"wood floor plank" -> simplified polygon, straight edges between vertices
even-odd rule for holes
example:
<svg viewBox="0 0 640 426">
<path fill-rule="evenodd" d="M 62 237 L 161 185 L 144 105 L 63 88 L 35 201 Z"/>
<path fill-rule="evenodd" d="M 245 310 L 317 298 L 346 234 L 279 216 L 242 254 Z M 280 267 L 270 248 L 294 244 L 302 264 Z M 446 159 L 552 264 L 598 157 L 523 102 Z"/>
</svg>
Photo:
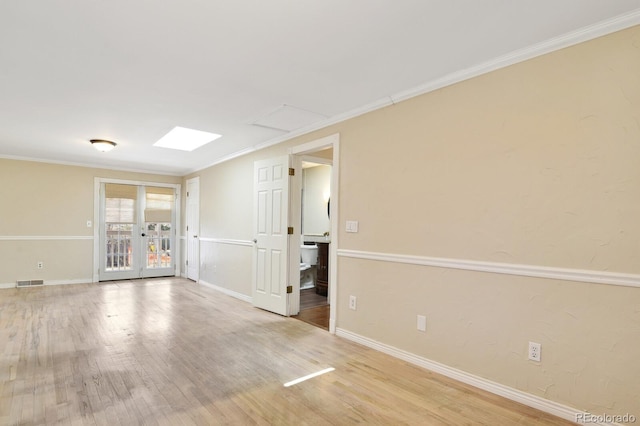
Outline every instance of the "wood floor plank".
<svg viewBox="0 0 640 426">
<path fill-rule="evenodd" d="M 186 280 L 172 278 L 79 285 L 0 290 L 0 424 L 123 425 L 280 425 L 371 424 L 375 425 L 422 424 L 436 425 L 481 424 L 566 425 L 571 423 L 455 381 L 343 339 L 311 325 L 256 309 L 241 301 Z M 333 366 L 334 371 L 287 388 L 283 383 Z"/>
</svg>

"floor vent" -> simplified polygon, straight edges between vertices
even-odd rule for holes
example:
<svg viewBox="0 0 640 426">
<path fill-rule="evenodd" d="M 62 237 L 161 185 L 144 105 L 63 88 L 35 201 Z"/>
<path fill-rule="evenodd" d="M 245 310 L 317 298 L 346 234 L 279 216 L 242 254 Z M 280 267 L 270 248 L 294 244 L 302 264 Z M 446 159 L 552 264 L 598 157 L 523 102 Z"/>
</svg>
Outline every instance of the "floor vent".
<svg viewBox="0 0 640 426">
<path fill-rule="evenodd" d="M 19 288 L 24 287 L 43 286 L 44 284 L 43 280 L 24 280 L 20 281 L 17 281 L 17 287 Z"/>
</svg>

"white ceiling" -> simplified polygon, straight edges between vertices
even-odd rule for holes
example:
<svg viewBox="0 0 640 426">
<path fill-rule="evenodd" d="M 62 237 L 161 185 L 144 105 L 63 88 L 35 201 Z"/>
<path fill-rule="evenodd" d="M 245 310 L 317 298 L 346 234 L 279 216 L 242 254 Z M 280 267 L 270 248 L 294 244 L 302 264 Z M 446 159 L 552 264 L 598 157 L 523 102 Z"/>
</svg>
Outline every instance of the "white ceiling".
<svg viewBox="0 0 640 426">
<path fill-rule="evenodd" d="M 587 38 L 640 22 L 640 0 L 234 0 L 32 0 L 1 0 L 0 5 L 0 156 L 180 175 L 339 120 L 474 74 L 522 59 L 544 51 Z M 192 152 L 173 151 L 151 145 L 176 125 L 224 135 L 219 140 Z M 119 145 L 110 153 L 95 152 L 88 139 L 111 139 Z"/>
</svg>

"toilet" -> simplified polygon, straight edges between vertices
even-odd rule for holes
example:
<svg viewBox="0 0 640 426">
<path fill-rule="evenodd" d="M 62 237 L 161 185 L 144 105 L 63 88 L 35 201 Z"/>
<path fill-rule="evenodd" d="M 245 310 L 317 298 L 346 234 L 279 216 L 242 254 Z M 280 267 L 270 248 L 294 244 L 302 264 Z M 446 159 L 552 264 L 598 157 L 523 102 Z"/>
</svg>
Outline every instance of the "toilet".
<svg viewBox="0 0 640 426">
<path fill-rule="evenodd" d="M 301 257 L 300 270 L 300 289 L 302 290 L 312 288 L 315 286 L 316 269 L 318 248 L 314 243 L 313 245 L 302 245 L 300 248 Z"/>
</svg>

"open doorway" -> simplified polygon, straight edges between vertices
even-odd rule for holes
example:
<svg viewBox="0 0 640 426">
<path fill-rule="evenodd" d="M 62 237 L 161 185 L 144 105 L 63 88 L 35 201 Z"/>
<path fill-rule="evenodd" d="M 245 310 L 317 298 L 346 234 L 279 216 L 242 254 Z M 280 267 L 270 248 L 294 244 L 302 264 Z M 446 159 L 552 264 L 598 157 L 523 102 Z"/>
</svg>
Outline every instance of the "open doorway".
<svg viewBox="0 0 640 426">
<path fill-rule="evenodd" d="M 335 134 L 301 145 L 292 147 L 289 152 L 295 173 L 292 183 L 290 203 L 291 223 L 294 228 L 290 248 L 291 282 L 293 286 L 293 292 L 290 296 L 289 315 L 317 325 L 334 333 L 336 329 L 336 304 L 338 288 L 337 281 L 337 270 L 339 178 L 339 134 Z M 298 271 L 298 265 L 303 263 L 302 254 L 305 246 L 318 246 L 316 254 L 311 250 L 311 258 L 316 257 L 314 284 L 312 288 L 304 283 L 310 278 L 305 276 L 304 271 Z M 323 174 L 328 171 L 330 176 L 329 185 L 320 184 L 313 188 L 306 188 L 303 195 L 303 175 Z M 315 200 L 303 205 L 303 198 L 311 198 Z M 304 219 L 306 226 L 301 223 Z"/>
<path fill-rule="evenodd" d="M 301 167 L 302 171 L 300 194 L 301 241 L 300 252 L 300 311 L 296 318 L 329 331 L 329 320 L 330 306 L 328 296 L 329 272 L 329 249 L 331 242 L 331 223 L 330 204 L 333 148 L 327 148 L 302 157 Z"/>
</svg>

